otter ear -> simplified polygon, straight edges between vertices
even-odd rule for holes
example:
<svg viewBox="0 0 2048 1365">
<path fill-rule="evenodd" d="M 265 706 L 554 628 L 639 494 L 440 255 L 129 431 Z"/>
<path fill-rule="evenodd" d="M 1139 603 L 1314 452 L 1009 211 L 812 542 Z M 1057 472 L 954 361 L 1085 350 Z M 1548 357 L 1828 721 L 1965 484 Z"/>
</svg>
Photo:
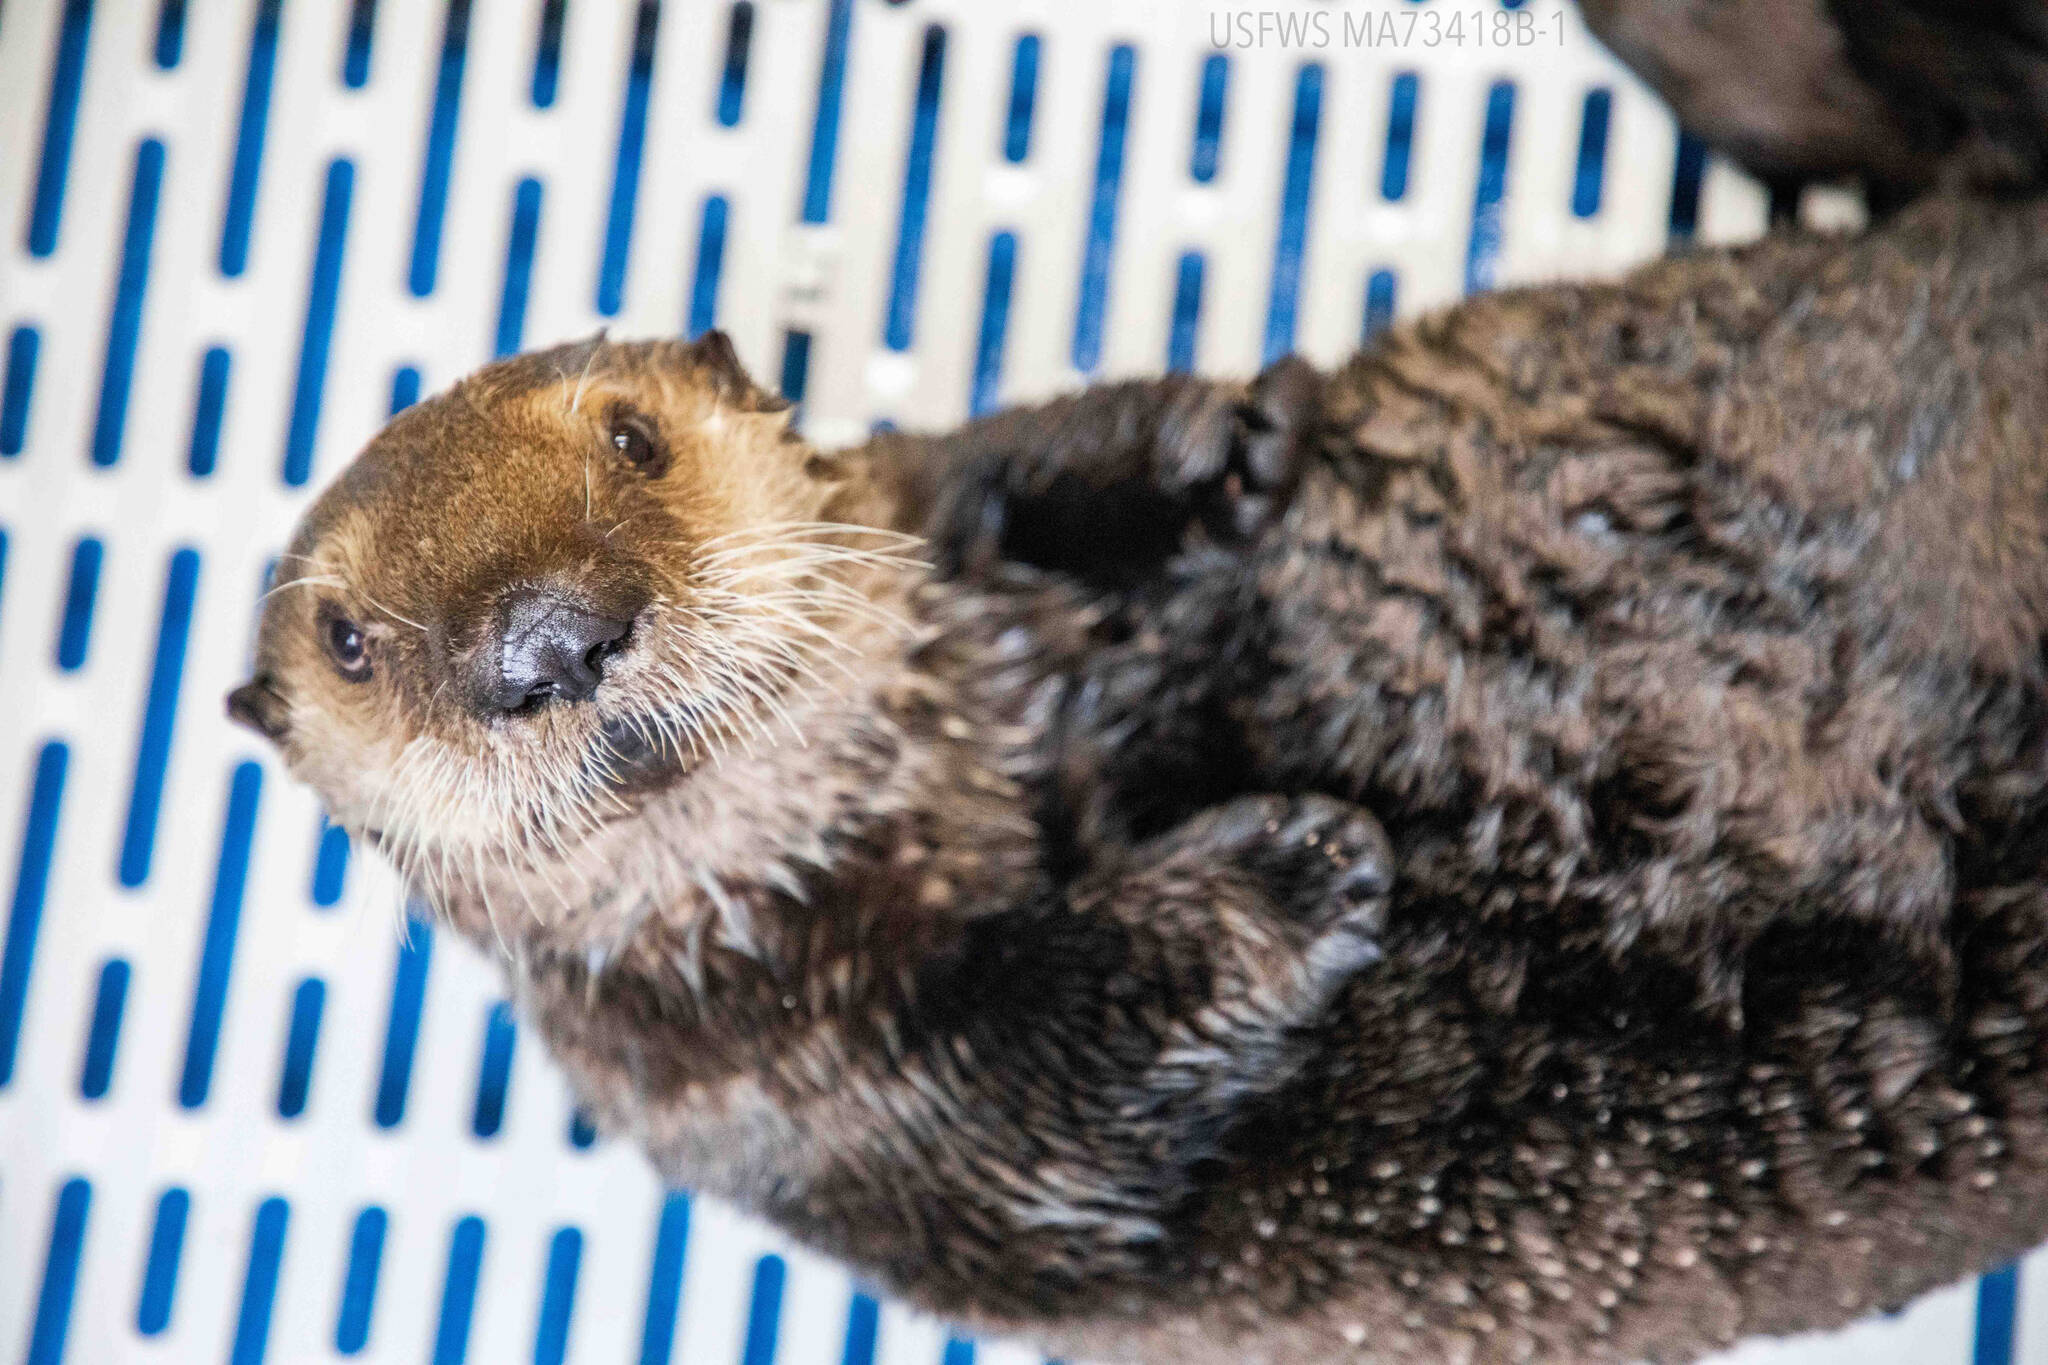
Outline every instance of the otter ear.
<svg viewBox="0 0 2048 1365">
<path fill-rule="evenodd" d="M 276 687 L 272 675 L 263 673 L 231 691 L 226 698 L 227 715 L 233 720 L 258 732 L 274 743 L 282 744 L 289 731 L 286 700 Z"/>
<path fill-rule="evenodd" d="M 791 406 L 786 400 L 759 388 L 741 363 L 729 336 L 720 329 L 712 329 L 702 334 L 691 346 L 696 361 L 717 376 L 724 395 L 756 412 L 777 412 L 786 410 Z"/>
<path fill-rule="evenodd" d="M 695 359 L 722 379 L 743 389 L 752 388 L 752 381 L 740 361 L 729 336 L 721 330 L 715 328 L 702 333 L 691 347 Z"/>
</svg>

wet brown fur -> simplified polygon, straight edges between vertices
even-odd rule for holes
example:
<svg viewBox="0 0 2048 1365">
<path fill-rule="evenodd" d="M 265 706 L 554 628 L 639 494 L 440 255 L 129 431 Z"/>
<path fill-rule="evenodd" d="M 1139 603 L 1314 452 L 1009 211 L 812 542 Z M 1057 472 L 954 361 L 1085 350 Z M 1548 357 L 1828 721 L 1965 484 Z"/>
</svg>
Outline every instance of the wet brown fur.
<svg viewBox="0 0 2048 1365">
<path fill-rule="evenodd" d="M 1110 388 L 937 438 L 892 437 L 829 460 L 793 443 L 712 346 L 567 349 L 495 369 L 399 420 L 316 507 L 295 552 L 347 570 L 340 594 L 379 625 L 381 682 L 341 684 L 310 644 L 317 590 L 280 592 L 262 628 L 263 698 L 290 761 L 356 829 L 375 825 L 391 747 L 409 738 L 548 772 L 592 745 L 603 714 L 681 698 L 629 669 L 589 706 L 489 725 L 432 709 L 430 636 L 521 571 L 651 574 L 686 602 L 694 547 L 746 517 L 938 527 L 947 577 L 871 560 L 828 567 L 905 628 L 818 602 L 815 619 L 848 645 L 831 687 L 770 670 L 804 743 L 721 720 L 715 757 L 678 755 L 563 842 L 535 835 L 527 805 L 439 805 L 383 832 L 452 923 L 504 959 L 520 1001 L 607 1130 L 643 1144 L 665 1176 L 738 1201 L 939 1312 L 1093 1354 L 1185 1362 L 1683 1360 L 1745 1335 L 1836 1325 L 2012 1255 L 2048 1232 L 2048 849 L 2041 838 L 2048 781 L 2048 399 L 2048 209 L 1931 203 L 1858 242 L 1790 238 L 1648 266 L 1620 284 L 1507 292 L 1401 328 L 1308 391 L 1277 505 L 1249 527 L 1190 514 L 1190 488 L 1216 477 L 1212 409 L 1259 398 L 1186 380 Z M 652 485 L 602 470 L 596 526 L 639 508 L 665 528 L 610 555 L 586 544 L 578 467 L 603 436 L 548 395 L 593 355 L 592 387 L 630 396 L 703 460 Z M 1124 498 L 1138 574 L 1058 536 L 1059 475 Z M 1002 516 L 1051 518 L 988 556 L 970 485 Z M 488 849 L 472 861 L 409 854 L 446 836 Z M 710 412 L 751 444 L 701 438 Z"/>
</svg>

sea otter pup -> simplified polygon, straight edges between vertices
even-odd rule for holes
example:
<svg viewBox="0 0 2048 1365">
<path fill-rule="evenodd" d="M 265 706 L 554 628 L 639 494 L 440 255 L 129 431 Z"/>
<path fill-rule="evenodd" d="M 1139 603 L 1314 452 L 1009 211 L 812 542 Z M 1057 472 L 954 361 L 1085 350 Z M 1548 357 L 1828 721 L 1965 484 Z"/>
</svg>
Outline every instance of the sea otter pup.
<svg viewBox="0 0 2048 1365">
<path fill-rule="evenodd" d="M 602 1127 L 645 1148 L 665 1177 L 732 1199 L 939 1313 L 1103 1358 L 1183 1362 L 1683 1361 L 1739 1337 L 1839 1324 L 2015 1254 L 2048 1233 L 2048 448 L 2048 207 L 1937 202 L 1857 241 L 1792 237 L 1650 265 L 1619 284 L 1504 292 L 1403 327 L 1328 376 L 1288 363 L 1244 387 L 1183 379 L 1108 387 L 934 438 L 891 436 L 838 456 L 809 448 L 715 334 L 694 344 L 585 342 L 495 365 L 396 419 L 318 501 L 294 539 L 262 621 L 256 675 L 229 704 L 454 926 L 493 955 Z M 935 571 L 903 537 L 927 530 Z"/>
</svg>

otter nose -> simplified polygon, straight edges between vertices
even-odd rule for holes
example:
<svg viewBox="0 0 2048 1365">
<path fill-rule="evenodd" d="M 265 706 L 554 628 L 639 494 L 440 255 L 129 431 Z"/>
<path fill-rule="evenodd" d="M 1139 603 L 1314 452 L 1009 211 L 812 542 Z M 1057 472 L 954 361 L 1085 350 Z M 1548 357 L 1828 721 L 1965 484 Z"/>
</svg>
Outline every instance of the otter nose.
<svg viewBox="0 0 2048 1365">
<path fill-rule="evenodd" d="M 487 646 L 482 690 L 489 705 L 507 713 L 548 698 L 579 701 L 592 695 L 601 680 L 603 661 L 627 635 L 632 622 L 600 613 L 558 591 L 541 587 L 514 589 L 500 602 L 500 633 L 495 651 Z"/>
</svg>

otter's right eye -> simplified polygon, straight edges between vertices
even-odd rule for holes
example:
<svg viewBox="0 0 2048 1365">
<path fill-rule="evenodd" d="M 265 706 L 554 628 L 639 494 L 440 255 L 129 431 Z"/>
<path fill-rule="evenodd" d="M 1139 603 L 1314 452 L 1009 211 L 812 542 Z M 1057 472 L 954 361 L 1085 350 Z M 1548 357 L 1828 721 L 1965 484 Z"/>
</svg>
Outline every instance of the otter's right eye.
<svg viewBox="0 0 2048 1365">
<path fill-rule="evenodd" d="M 627 462 L 650 476 L 658 476 L 666 471 L 667 453 L 654 425 L 643 415 L 621 404 L 614 408 L 610 416 L 608 437 L 615 451 Z"/>
<path fill-rule="evenodd" d="M 332 615 L 326 618 L 323 630 L 324 643 L 328 653 L 343 676 L 351 681 L 364 681 L 370 676 L 370 663 L 366 638 L 361 628 L 355 623 L 337 615 Z"/>
</svg>

